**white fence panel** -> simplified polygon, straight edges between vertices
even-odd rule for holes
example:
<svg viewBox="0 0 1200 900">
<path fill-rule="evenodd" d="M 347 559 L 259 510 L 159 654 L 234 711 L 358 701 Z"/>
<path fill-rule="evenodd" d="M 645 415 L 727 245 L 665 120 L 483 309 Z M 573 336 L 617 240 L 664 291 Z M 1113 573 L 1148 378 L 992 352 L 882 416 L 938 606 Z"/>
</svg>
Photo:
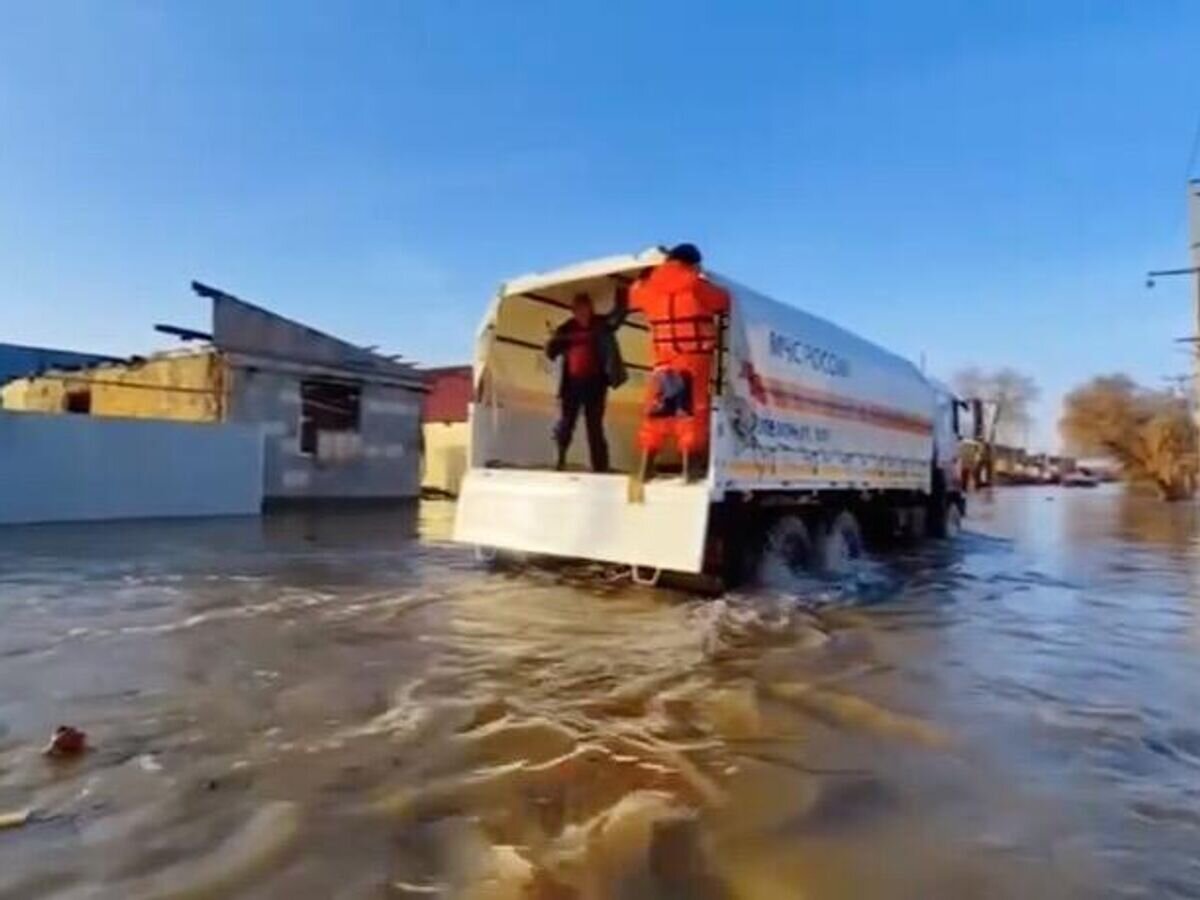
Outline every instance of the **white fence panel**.
<svg viewBox="0 0 1200 900">
<path fill-rule="evenodd" d="M 0 524 L 142 518 L 253 515 L 261 511 L 263 491 L 263 438 L 258 425 L 205 424 L 0 411 Z"/>
</svg>

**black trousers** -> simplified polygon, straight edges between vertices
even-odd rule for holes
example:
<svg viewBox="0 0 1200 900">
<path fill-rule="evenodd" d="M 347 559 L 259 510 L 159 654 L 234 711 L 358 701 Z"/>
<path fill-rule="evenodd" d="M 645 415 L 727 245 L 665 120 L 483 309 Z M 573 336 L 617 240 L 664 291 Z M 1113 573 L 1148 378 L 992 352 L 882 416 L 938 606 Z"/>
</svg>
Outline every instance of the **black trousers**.
<svg viewBox="0 0 1200 900">
<path fill-rule="evenodd" d="M 584 380 L 575 380 L 568 377 L 564 380 L 560 397 L 561 416 L 553 431 L 558 450 L 558 464 L 560 468 L 565 464 L 565 458 L 573 437 L 580 411 L 584 412 L 591 465 L 595 472 L 606 472 L 609 468 L 609 454 L 603 426 L 608 388 L 607 382 L 603 377 Z"/>
</svg>

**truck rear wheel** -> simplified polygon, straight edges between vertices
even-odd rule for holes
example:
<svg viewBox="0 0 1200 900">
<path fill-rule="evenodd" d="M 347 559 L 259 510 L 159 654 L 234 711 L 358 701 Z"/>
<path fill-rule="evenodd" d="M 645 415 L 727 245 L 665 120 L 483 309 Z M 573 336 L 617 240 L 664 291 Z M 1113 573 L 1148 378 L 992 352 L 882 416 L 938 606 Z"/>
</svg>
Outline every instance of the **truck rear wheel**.
<svg viewBox="0 0 1200 900">
<path fill-rule="evenodd" d="M 861 529 L 855 516 L 848 510 L 841 510 L 823 524 L 816 542 L 816 560 L 821 573 L 829 575 L 844 575 L 850 573 L 856 564 L 864 555 L 864 545 Z"/>
<path fill-rule="evenodd" d="M 793 513 L 785 513 L 776 518 L 766 533 L 761 556 L 758 575 L 761 580 L 768 583 L 805 575 L 810 570 L 815 558 L 813 542 L 809 527 L 803 518 Z"/>
<path fill-rule="evenodd" d="M 953 497 L 944 496 L 941 500 L 941 505 L 931 510 L 931 514 L 929 518 L 929 535 L 936 538 L 954 538 L 961 532 L 962 511 L 958 500 Z"/>
<path fill-rule="evenodd" d="M 909 544 L 922 542 L 929 534 L 931 527 L 929 519 L 929 509 L 924 505 L 912 505 L 899 510 L 897 514 L 899 525 L 898 532 L 903 543 Z"/>
<path fill-rule="evenodd" d="M 939 468 L 935 467 L 931 481 L 932 489 L 928 504 L 927 531 L 928 536 L 938 538 L 955 537 L 961 530 L 961 520 L 964 509 L 964 502 L 961 494 L 951 493 L 947 488 L 947 480 L 944 472 Z"/>
</svg>

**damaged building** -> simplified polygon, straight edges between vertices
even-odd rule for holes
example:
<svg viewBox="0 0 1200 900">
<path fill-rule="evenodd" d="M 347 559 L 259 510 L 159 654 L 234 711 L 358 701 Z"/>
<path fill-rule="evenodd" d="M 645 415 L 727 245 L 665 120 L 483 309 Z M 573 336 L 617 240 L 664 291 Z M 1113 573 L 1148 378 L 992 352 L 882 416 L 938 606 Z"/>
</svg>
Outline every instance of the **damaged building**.
<svg viewBox="0 0 1200 900">
<path fill-rule="evenodd" d="M 195 282 L 192 289 L 212 303 L 211 333 L 164 326 L 158 328 L 190 343 L 177 350 L 74 370 L 54 370 L 8 382 L 0 390 L 0 406 L 8 410 L 207 423 L 237 423 L 259 425 L 264 437 L 263 472 L 264 501 L 271 504 L 310 500 L 384 500 L 417 497 L 420 485 L 421 404 L 426 390 L 422 376 L 410 365 L 337 339 L 216 289 Z"/>
</svg>

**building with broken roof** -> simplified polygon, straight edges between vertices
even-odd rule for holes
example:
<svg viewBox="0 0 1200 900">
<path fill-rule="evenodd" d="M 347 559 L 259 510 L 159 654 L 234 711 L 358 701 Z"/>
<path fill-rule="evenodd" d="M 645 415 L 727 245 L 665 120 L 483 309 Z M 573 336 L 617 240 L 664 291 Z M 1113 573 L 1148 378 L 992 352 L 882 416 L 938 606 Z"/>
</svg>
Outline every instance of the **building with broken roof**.
<svg viewBox="0 0 1200 900">
<path fill-rule="evenodd" d="M 0 384 L 19 377 L 34 375 L 53 369 L 73 369 L 94 366 L 107 361 L 113 361 L 112 357 L 95 354 L 51 348 L 5 343 L 0 342 Z"/>
<path fill-rule="evenodd" d="M 382 500 L 416 497 L 420 486 L 421 403 L 426 390 L 422 376 L 410 365 L 317 331 L 214 288 L 195 283 L 193 289 L 212 303 L 212 332 L 162 328 L 194 345 L 129 361 L 108 362 L 78 370 L 57 369 L 8 382 L 0 390 L 0 405 L 6 409 L 81 415 L 260 425 L 264 437 L 264 496 L 267 503 L 313 500 Z"/>
</svg>

